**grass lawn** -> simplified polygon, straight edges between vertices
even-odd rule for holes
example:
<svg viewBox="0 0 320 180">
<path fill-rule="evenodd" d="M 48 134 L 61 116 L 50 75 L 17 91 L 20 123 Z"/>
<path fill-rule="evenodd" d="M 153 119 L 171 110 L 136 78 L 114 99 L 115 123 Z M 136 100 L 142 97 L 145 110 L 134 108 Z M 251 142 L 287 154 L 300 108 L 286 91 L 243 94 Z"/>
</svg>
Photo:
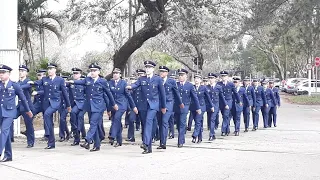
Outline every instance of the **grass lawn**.
<svg viewBox="0 0 320 180">
<path fill-rule="evenodd" d="M 310 96 L 306 95 L 300 95 L 296 96 L 289 96 L 287 97 L 290 102 L 293 103 L 297 104 L 312 105 L 320 105 L 320 95 L 314 95 Z"/>
</svg>

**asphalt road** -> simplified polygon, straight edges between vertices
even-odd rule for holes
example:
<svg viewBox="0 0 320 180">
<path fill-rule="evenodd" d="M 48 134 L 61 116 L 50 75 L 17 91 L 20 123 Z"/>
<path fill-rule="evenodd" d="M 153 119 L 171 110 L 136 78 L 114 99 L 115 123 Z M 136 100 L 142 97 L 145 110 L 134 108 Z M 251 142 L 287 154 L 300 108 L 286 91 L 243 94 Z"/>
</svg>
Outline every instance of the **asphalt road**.
<svg viewBox="0 0 320 180">
<path fill-rule="evenodd" d="M 218 132 L 217 140 L 211 143 L 205 141 L 200 144 L 191 144 L 191 132 L 187 133 L 187 144 L 181 149 L 176 147 L 177 139 L 168 140 L 168 150 L 156 150 L 156 143 L 152 154 L 142 155 L 138 144 L 128 144 L 121 147 L 115 148 L 107 144 L 102 144 L 101 151 L 92 153 L 79 147 L 71 147 L 69 142 L 57 143 L 55 150 L 44 150 L 45 144 L 38 141 L 33 149 L 26 149 L 22 139 L 13 144 L 14 161 L 6 163 L 0 163 L 0 180 L 22 180 L 44 180 L 57 179 L 61 180 L 92 179 L 102 180 L 123 179 L 137 180 L 146 179 L 168 179 L 209 180 L 213 179 L 218 180 L 236 179 L 243 180 L 257 179 L 280 180 L 309 180 L 320 179 L 320 172 L 319 168 L 320 160 L 320 106 L 307 106 L 284 104 L 279 110 L 278 127 L 274 128 L 263 129 L 261 121 L 259 130 L 255 132 L 241 133 L 239 137 L 231 136 L 222 138 Z M 205 131 L 205 138 L 209 133 Z"/>
</svg>

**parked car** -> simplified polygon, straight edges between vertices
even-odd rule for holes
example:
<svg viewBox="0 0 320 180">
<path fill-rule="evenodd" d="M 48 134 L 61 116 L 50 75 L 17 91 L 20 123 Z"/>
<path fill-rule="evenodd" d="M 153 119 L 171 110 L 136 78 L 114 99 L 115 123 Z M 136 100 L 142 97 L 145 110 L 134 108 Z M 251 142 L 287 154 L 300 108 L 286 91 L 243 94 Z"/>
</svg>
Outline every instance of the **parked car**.
<svg viewBox="0 0 320 180">
<path fill-rule="evenodd" d="M 290 93 L 294 92 L 295 84 L 300 81 L 302 80 L 306 80 L 308 78 L 289 78 L 289 80 L 288 78 L 284 84 L 282 91 Z"/>
<path fill-rule="evenodd" d="M 308 85 L 309 81 L 307 80 L 303 80 L 296 84 L 297 94 L 299 95 L 308 94 L 309 90 L 309 83 Z M 311 93 L 320 92 L 320 80 L 311 80 Z"/>
</svg>

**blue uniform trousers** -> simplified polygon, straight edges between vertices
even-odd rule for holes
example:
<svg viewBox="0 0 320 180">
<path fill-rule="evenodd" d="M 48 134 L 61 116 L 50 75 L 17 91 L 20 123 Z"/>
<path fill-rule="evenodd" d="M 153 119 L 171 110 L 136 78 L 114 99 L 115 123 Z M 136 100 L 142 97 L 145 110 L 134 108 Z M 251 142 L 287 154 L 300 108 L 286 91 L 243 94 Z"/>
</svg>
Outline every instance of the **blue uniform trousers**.
<svg viewBox="0 0 320 180">
<path fill-rule="evenodd" d="M 259 124 L 259 113 L 261 109 L 262 108 L 264 108 L 260 106 L 256 106 L 254 111 L 253 126 L 254 128 L 258 128 Z"/>
<path fill-rule="evenodd" d="M 186 126 L 187 117 L 188 113 L 175 113 L 175 114 L 177 121 L 178 137 L 178 145 L 183 144 L 185 144 L 185 140 Z M 189 107 L 185 105 L 185 108 L 188 109 L 189 109 Z"/>
<path fill-rule="evenodd" d="M 174 126 L 175 122 L 174 124 L 175 118 L 174 119 L 175 112 L 171 112 L 171 116 L 170 114 L 168 125 L 169 125 L 169 136 L 170 134 L 173 138 L 174 136 Z"/>
<path fill-rule="evenodd" d="M 263 117 L 264 128 L 267 128 L 268 126 L 269 116 L 269 112 L 271 107 L 269 105 L 268 107 L 264 107 L 261 109 Z"/>
<path fill-rule="evenodd" d="M 147 116 L 141 118 L 143 119 L 141 120 L 145 119 L 144 129 L 143 136 L 143 143 L 147 146 L 149 151 L 152 151 L 152 140 L 153 126 L 155 118 L 155 117 L 157 114 L 157 110 L 149 109 L 148 109 L 146 114 L 144 113 L 142 114 Z"/>
<path fill-rule="evenodd" d="M 145 129 L 144 126 L 145 128 L 145 126 L 147 114 L 147 111 L 140 110 L 138 116 L 139 114 L 139 117 L 141 121 L 141 136 L 143 142 L 144 133 Z"/>
<path fill-rule="evenodd" d="M 0 153 L 2 153 L 3 149 L 5 149 L 4 153 L 4 157 L 8 158 L 12 158 L 12 154 L 11 139 L 11 127 L 13 123 L 13 118 L 1 117 L 0 120 L 1 129 L 0 138 Z"/>
<path fill-rule="evenodd" d="M 33 122 L 33 118 L 31 118 L 25 113 L 27 112 L 19 112 L 18 116 L 16 117 L 22 116 L 24 120 L 26 128 L 26 132 L 27 142 L 28 145 L 34 145 L 35 140 L 34 129 Z M 12 127 L 11 131 L 13 134 L 13 124 Z M 14 134 L 10 135 L 13 137 L 12 135 Z"/>
<path fill-rule="evenodd" d="M 125 112 L 125 110 L 120 109 L 117 111 L 112 111 L 112 122 L 111 133 L 111 137 L 117 141 L 121 146 L 122 144 L 122 125 L 121 121 L 122 117 Z"/>
<path fill-rule="evenodd" d="M 70 116 L 71 129 L 74 135 L 74 142 L 76 143 L 80 142 L 80 133 L 84 128 L 84 117 L 85 111 L 81 110 L 76 106 L 74 106 L 70 114 L 71 118 Z M 82 135 L 84 135 L 83 132 Z"/>
<path fill-rule="evenodd" d="M 127 138 L 130 139 L 135 139 L 134 130 L 135 132 L 134 123 L 136 120 L 138 116 L 132 111 L 130 111 L 130 113 L 128 115 L 128 131 Z"/>
<path fill-rule="evenodd" d="M 220 107 L 220 109 L 223 119 L 221 130 L 222 133 L 230 133 L 230 112 L 232 108 L 232 100 L 226 100 L 227 104 L 229 107 L 229 109 L 225 109 L 225 107 Z"/>
<path fill-rule="evenodd" d="M 55 147 L 55 142 L 54 129 L 53 114 L 59 109 L 55 109 L 50 106 L 45 110 L 44 116 L 45 126 L 45 137 L 49 138 L 48 139 L 48 146 Z"/>
<path fill-rule="evenodd" d="M 136 116 L 135 122 L 136 126 L 136 131 L 139 131 L 141 127 L 141 120 L 139 116 Z"/>
<path fill-rule="evenodd" d="M 187 128 L 189 130 L 191 130 L 192 126 L 192 123 L 194 119 L 195 121 L 193 113 L 194 112 L 196 111 L 190 111 L 188 119 L 188 123 Z"/>
<path fill-rule="evenodd" d="M 232 112 L 233 121 L 235 126 L 235 132 L 239 132 L 240 130 L 240 124 L 241 122 L 240 123 L 241 116 L 241 112 L 243 111 L 236 111 L 236 108 L 234 107 L 231 112 Z"/>
<path fill-rule="evenodd" d="M 87 133 L 86 140 L 86 142 L 89 142 L 94 141 L 94 147 L 99 148 L 100 148 L 101 144 L 101 142 L 99 134 L 99 128 L 101 127 L 102 121 L 103 112 L 88 112 L 88 113 L 90 120 L 90 127 Z"/>
<path fill-rule="evenodd" d="M 70 135 L 70 132 L 68 128 L 66 119 L 68 112 L 66 108 L 61 109 L 59 111 L 60 117 L 59 132 L 59 137 L 62 138 L 67 138 L 65 137 Z"/>
<path fill-rule="evenodd" d="M 249 106 L 247 107 L 243 107 L 243 114 L 244 124 L 246 129 L 249 128 L 250 122 L 250 107 Z"/>
<path fill-rule="evenodd" d="M 158 118 L 160 123 L 159 127 L 160 133 L 159 132 L 160 136 L 160 145 L 166 145 L 168 133 L 169 125 L 169 120 L 172 114 L 172 112 L 170 111 L 168 111 L 164 114 L 162 114 L 162 112 L 157 113 L 159 114 Z"/>
<path fill-rule="evenodd" d="M 277 107 L 275 106 L 276 107 L 271 107 L 269 113 L 268 126 L 271 127 L 273 122 L 274 127 L 275 126 L 277 126 Z"/>
<path fill-rule="evenodd" d="M 211 121 L 210 126 L 210 132 L 209 136 L 211 137 L 215 136 L 216 122 L 218 121 L 216 120 L 219 116 L 218 117 L 219 112 L 220 111 L 216 110 L 216 107 L 214 112 L 210 111 L 207 111 L 207 112 L 210 116 L 211 120 L 210 118 Z"/>
<path fill-rule="evenodd" d="M 190 117 L 191 115 L 193 120 L 194 118 L 195 122 L 195 126 L 194 131 L 192 137 L 194 138 L 198 138 L 199 140 L 203 140 L 199 138 L 203 137 L 202 136 L 203 128 L 202 123 L 203 125 L 203 118 L 204 112 L 201 112 L 201 114 L 199 114 L 195 111 L 192 111 L 192 113 L 190 113 Z"/>
</svg>

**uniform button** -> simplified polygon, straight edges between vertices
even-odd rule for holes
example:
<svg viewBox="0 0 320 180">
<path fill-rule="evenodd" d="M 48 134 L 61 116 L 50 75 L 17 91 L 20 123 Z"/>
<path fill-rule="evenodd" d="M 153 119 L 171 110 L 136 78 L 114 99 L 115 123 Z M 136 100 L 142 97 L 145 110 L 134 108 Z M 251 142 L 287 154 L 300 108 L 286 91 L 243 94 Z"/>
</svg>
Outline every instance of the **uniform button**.
<svg viewBox="0 0 320 180">
<path fill-rule="evenodd" d="M 147 100 L 149 100 L 148 98 Z"/>
<path fill-rule="evenodd" d="M 49 98 L 48 98 L 49 100 L 51 99 Z"/>
<path fill-rule="evenodd" d="M 90 100 L 92 100 L 91 98 Z"/>
</svg>

